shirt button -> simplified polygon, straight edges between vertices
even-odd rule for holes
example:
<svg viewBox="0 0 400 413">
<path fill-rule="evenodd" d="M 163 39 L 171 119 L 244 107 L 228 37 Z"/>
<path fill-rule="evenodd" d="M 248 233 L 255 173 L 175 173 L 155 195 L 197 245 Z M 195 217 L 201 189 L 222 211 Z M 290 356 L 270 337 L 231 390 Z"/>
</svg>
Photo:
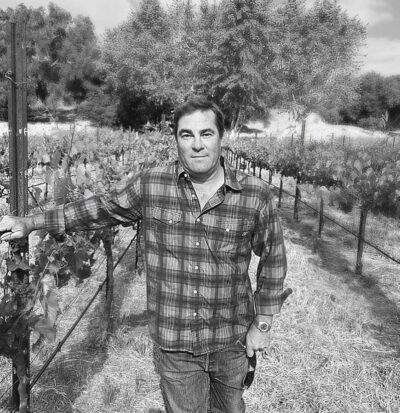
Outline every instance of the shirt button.
<svg viewBox="0 0 400 413">
<path fill-rule="evenodd" d="M 196 194 L 194 193 L 192 193 L 192 198 L 196 198 Z"/>
<path fill-rule="evenodd" d="M 226 228 L 226 232 L 230 232 L 230 229 L 228 228 Z"/>
<path fill-rule="evenodd" d="M 199 292 L 196 290 L 193 291 L 195 295 L 196 294 Z"/>
<path fill-rule="evenodd" d="M 200 269 L 198 268 L 200 267 L 196 265 L 194 268 L 196 270 Z"/>
<path fill-rule="evenodd" d="M 197 315 L 196 311 L 195 313 L 194 311 L 193 316 L 196 317 Z"/>
<path fill-rule="evenodd" d="M 196 246 L 200 246 L 200 243 L 198 242 L 195 243 Z"/>
<path fill-rule="evenodd" d="M 198 217 L 196 220 L 197 223 L 200 223 L 201 221 L 200 217 L 199 219 Z"/>
<path fill-rule="evenodd" d="M 171 224 L 172 224 L 172 220 L 167 221 Z"/>
</svg>

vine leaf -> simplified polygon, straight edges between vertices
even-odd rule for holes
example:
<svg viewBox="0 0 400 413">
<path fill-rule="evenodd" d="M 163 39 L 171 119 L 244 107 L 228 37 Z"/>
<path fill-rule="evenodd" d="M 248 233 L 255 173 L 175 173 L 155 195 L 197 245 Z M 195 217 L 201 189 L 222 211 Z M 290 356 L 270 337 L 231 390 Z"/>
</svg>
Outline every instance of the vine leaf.
<svg viewBox="0 0 400 413">
<path fill-rule="evenodd" d="M 49 279 L 45 279 L 41 281 L 42 287 L 41 295 L 39 300 L 44 311 L 44 316 L 49 323 L 53 326 L 56 320 L 59 311 L 59 307 L 57 295 L 54 290 L 52 286 L 53 283 Z"/>
<path fill-rule="evenodd" d="M 21 258 L 16 256 L 12 259 L 13 258 L 8 258 L 6 259 L 6 263 L 8 271 L 12 272 L 18 270 L 18 269 L 21 270 L 26 271 L 30 269 L 30 266 Z"/>
<path fill-rule="evenodd" d="M 36 331 L 42 336 L 43 336 L 50 342 L 54 342 L 56 338 L 56 330 L 53 325 L 47 318 L 43 317 L 42 317 L 34 324 L 33 329 Z"/>
<path fill-rule="evenodd" d="M 4 317 L 12 315 L 18 309 L 17 302 L 13 299 L 11 299 L 11 295 L 7 294 L 3 296 L 1 301 L 0 302 L 0 316 Z"/>
</svg>

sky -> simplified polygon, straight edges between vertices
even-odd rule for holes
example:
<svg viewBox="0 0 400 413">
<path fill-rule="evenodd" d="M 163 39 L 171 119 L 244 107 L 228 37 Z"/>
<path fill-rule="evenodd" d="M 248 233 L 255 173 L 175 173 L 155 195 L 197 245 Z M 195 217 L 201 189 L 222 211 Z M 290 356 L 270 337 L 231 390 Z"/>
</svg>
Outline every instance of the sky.
<svg viewBox="0 0 400 413">
<path fill-rule="evenodd" d="M 368 34 L 366 44 L 362 51 L 363 57 L 362 72 L 375 71 L 385 76 L 400 74 L 400 0 L 338 0 L 338 4 L 346 11 L 350 17 L 357 17 L 366 24 Z M 52 0 L 55 4 L 67 10 L 74 16 L 80 14 L 89 16 L 94 24 L 99 35 L 103 34 L 105 30 L 116 26 L 128 18 L 130 11 L 139 4 L 141 0 Z M 15 7 L 22 2 L 27 6 L 37 7 L 41 6 L 47 7 L 49 0 L 0 0 L 0 8 Z M 160 0 L 164 5 L 168 5 L 168 0 Z M 199 3 L 199 0 L 193 0 L 194 3 Z"/>
</svg>

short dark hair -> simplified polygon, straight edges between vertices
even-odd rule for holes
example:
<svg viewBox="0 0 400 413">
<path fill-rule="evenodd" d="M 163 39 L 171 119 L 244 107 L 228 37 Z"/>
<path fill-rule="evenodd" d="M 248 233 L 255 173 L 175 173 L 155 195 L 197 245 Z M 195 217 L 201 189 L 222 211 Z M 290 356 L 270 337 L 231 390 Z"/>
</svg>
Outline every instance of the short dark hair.
<svg viewBox="0 0 400 413">
<path fill-rule="evenodd" d="M 204 97 L 198 96 L 200 97 L 194 97 L 184 103 L 174 110 L 174 117 L 173 132 L 176 138 L 177 137 L 178 123 L 180 119 L 184 116 L 192 113 L 196 111 L 206 111 L 211 110 L 215 115 L 216 120 L 216 124 L 219 134 L 220 138 L 222 138 L 224 131 L 224 116 L 221 110 L 215 103 L 208 99 Z"/>
</svg>

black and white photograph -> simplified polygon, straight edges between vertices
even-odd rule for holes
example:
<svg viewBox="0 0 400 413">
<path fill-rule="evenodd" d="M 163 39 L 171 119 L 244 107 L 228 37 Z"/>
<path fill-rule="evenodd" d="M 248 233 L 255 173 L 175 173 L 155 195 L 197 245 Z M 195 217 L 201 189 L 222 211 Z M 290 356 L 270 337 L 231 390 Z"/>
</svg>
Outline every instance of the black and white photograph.
<svg viewBox="0 0 400 413">
<path fill-rule="evenodd" d="M 400 413 L 400 4 L 399 0 L 0 0 L 0 413 Z"/>
</svg>

